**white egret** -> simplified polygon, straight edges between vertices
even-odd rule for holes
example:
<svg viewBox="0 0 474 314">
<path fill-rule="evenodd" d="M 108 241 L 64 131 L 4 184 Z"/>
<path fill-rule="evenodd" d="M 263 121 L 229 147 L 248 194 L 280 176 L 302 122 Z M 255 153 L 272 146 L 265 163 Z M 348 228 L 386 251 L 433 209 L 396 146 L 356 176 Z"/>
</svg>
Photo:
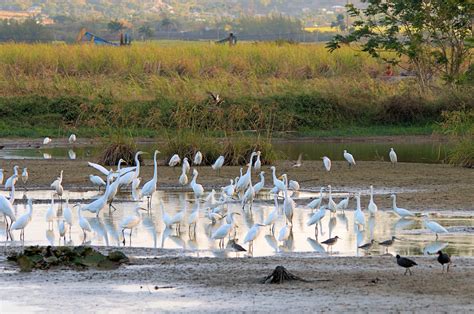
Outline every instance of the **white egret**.
<svg viewBox="0 0 474 314">
<path fill-rule="evenodd" d="M 263 171 L 261 171 L 260 174 L 260 181 L 253 186 L 255 194 L 255 195 L 259 193 L 264 187 L 265 183 L 265 179 L 264 176 L 265 172 Z"/>
<path fill-rule="evenodd" d="M 53 222 L 55 215 L 56 217 L 56 212 L 54 208 L 54 195 L 51 196 L 51 201 L 50 205 L 47 210 L 45 218 L 48 223 L 48 228 L 51 228 L 51 230 L 53 226 Z"/>
<path fill-rule="evenodd" d="M 170 167 L 174 167 L 180 163 L 181 161 L 181 159 L 178 154 L 174 154 L 170 159 L 168 163 L 168 164 Z"/>
<path fill-rule="evenodd" d="M 86 231 L 91 232 L 92 230 L 92 229 L 89 223 L 86 218 L 83 217 L 81 212 L 82 210 L 80 206 L 80 204 L 76 204 L 74 207 L 78 206 L 78 215 L 79 225 L 83 232 L 84 236 L 84 242 L 86 239 L 86 235 L 87 237 Z"/>
<path fill-rule="evenodd" d="M 285 184 L 284 195 L 283 210 L 287 219 L 287 221 L 291 224 L 292 224 L 292 220 L 296 204 L 292 198 L 288 195 L 288 181 L 287 174 L 282 174 Z"/>
<path fill-rule="evenodd" d="M 63 212 L 63 216 L 66 222 L 69 225 L 69 229 L 70 231 L 73 223 L 73 216 L 72 211 L 69 204 L 69 199 L 67 199 L 66 202 Z"/>
<path fill-rule="evenodd" d="M 179 178 L 179 183 L 184 186 L 188 184 L 188 178 L 186 172 L 188 171 L 186 171 L 184 163 L 183 162 L 182 171 L 182 172 Z"/>
<path fill-rule="evenodd" d="M 329 193 L 328 199 L 329 197 L 328 203 L 328 207 L 331 212 L 335 213 L 337 209 L 337 205 L 333 199 L 332 196 L 332 189 L 331 185 L 328 185 Z"/>
<path fill-rule="evenodd" d="M 412 212 L 406 209 L 397 207 L 396 202 L 396 195 L 394 194 L 391 195 L 392 201 L 392 208 L 394 212 L 398 215 L 403 218 L 415 216 Z"/>
<path fill-rule="evenodd" d="M 275 206 L 273 210 L 272 210 L 264 221 L 264 225 L 269 226 L 272 233 L 273 235 L 274 231 L 274 228 L 275 224 L 279 217 L 279 216 L 278 195 L 275 194 L 274 198 L 274 202 Z"/>
<path fill-rule="evenodd" d="M 219 245 L 220 249 L 224 247 L 224 238 L 229 234 L 232 229 L 233 225 L 235 224 L 233 216 L 234 215 L 239 213 L 232 212 L 234 213 L 231 213 L 227 216 L 230 221 L 231 222 L 227 222 L 219 227 L 211 236 L 212 239 L 216 240 L 220 240 Z"/>
<path fill-rule="evenodd" d="M 198 218 L 199 220 L 200 207 L 200 203 L 198 202 L 196 202 L 196 208 L 192 210 L 188 218 L 188 224 L 189 228 L 188 230 L 190 234 L 191 228 L 193 225 L 194 227 L 194 232 L 195 232 L 197 224 Z"/>
<path fill-rule="evenodd" d="M 395 151 L 394 152 L 394 148 L 391 148 L 389 154 L 389 158 L 393 166 L 394 165 L 396 164 L 398 160 L 397 159 L 397 155 Z"/>
<path fill-rule="evenodd" d="M 7 198 L 2 195 L 0 195 L 0 213 L 4 214 L 6 224 L 6 228 L 7 240 L 10 233 L 10 229 L 12 224 L 16 221 L 16 218 L 14 213 L 14 209 L 12 203 L 12 201 L 7 199 Z M 10 228 L 7 218 L 8 216 L 10 219 Z M 13 189 L 14 191 L 14 186 Z"/>
<path fill-rule="evenodd" d="M 185 172 L 185 173 L 189 173 L 190 169 L 190 165 L 187 157 L 186 156 L 183 160 L 182 165 L 182 167 Z"/>
<path fill-rule="evenodd" d="M 337 207 L 338 210 L 342 210 L 343 214 L 344 212 L 348 207 L 350 198 L 350 196 L 348 193 L 347 197 L 342 200 L 338 203 L 336 207 Z"/>
<path fill-rule="evenodd" d="M 244 175 L 240 177 L 236 185 L 236 191 L 238 192 L 242 192 L 246 190 L 250 183 L 251 173 L 251 168 L 253 161 L 253 157 L 257 154 L 256 152 L 252 152 L 249 163 L 247 165 L 247 171 Z"/>
<path fill-rule="evenodd" d="M 423 221 L 425 227 L 429 229 L 436 234 L 436 240 L 438 240 L 438 234 L 441 233 L 448 233 L 448 230 L 435 221 L 429 220 L 427 216 L 424 216 Z"/>
<path fill-rule="evenodd" d="M 32 203 L 32 198 L 28 199 L 28 212 L 19 217 L 11 226 L 11 230 L 21 230 L 20 233 L 20 240 L 24 242 L 24 235 L 26 226 L 29 224 L 32 218 L 32 210 L 33 212 Z"/>
<path fill-rule="evenodd" d="M 292 166 L 294 168 L 300 168 L 302 165 L 302 158 L 303 154 L 301 153 L 300 153 L 297 160 Z"/>
<path fill-rule="evenodd" d="M 124 172 L 119 173 L 119 187 L 130 186 L 128 185 L 132 184 L 133 180 L 139 177 L 140 169 L 140 163 L 139 156 L 146 153 L 139 151 L 135 154 L 134 158 L 135 162 L 135 167 L 130 167 L 124 168 Z M 120 166 L 120 161 L 119 163 L 119 170 L 117 171 L 121 171 Z"/>
<path fill-rule="evenodd" d="M 4 176 L 4 169 L 0 168 L 0 185 L 3 184 Z"/>
<path fill-rule="evenodd" d="M 355 196 L 356 200 L 356 204 L 357 204 L 356 210 L 354 216 L 355 214 L 354 220 L 355 218 L 355 223 L 359 225 L 365 226 L 365 218 L 361 208 L 360 195 L 360 193 L 359 193 Z"/>
<path fill-rule="evenodd" d="M 144 184 L 142 189 L 141 191 L 141 195 L 147 197 L 148 199 L 148 209 L 150 209 L 151 205 L 151 199 L 153 195 L 156 190 L 157 182 L 157 167 L 158 169 L 157 162 L 157 156 L 160 152 L 157 150 L 155 150 L 154 155 L 154 174 L 152 180 L 149 181 Z"/>
<path fill-rule="evenodd" d="M 378 208 L 373 199 L 373 187 L 371 184 L 370 189 L 370 200 L 368 206 L 368 211 L 373 217 L 378 210 Z"/>
<path fill-rule="evenodd" d="M 193 165 L 199 166 L 202 162 L 203 158 L 202 153 L 199 151 L 197 151 L 194 157 L 193 161 Z"/>
<path fill-rule="evenodd" d="M 225 157 L 221 155 L 216 160 L 211 166 L 212 169 L 217 171 L 218 175 L 220 175 L 220 170 L 223 166 L 225 161 Z"/>
<path fill-rule="evenodd" d="M 63 176 L 63 170 L 61 170 L 60 175 L 54 182 L 50 185 L 52 189 L 54 189 L 59 198 L 61 198 L 63 191 L 64 190 L 62 186 Z"/>
<path fill-rule="evenodd" d="M 320 206 L 323 198 L 323 193 L 324 189 L 322 186 L 320 189 L 320 193 L 319 197 L 311 201 L 307 206 L 313 210 L 319 206 Z"/>
<path fill-rule="evenodd" d="M 279 191 L 284 191 L 286 187 L 285 188 L 285 183 L 281 180 L 276 177 L 276 169 L 273 165 L 271 168 L 272 172 L 273 184 L 278 190 Z"/>
<path fill-rule="evenodd" d="M 229 185 L 222 188 L 222 193 L 229 197 L 232 197 L 234 195 L 235 191 L 234 180 L 232 179 L 230 179 L 230 183 Z"/>
<path fill-rule="evenodd" d="M 47 144 L 51 143 L 52 139 L 51 141 L 51 138 L 47 137 L 45 137 L 43 141 L 43 145 L 47 145 Z"/>
<path fill-rule="evenodd" d="M 72 144 L 76 142 L 77 138 L 75 134 L 71 134 L 68 139 L 69 144 Z"/>
<path fill-rule="evenodd" d="M 98 188 L 100 192 L 100 187 L 103 186 L 105 187 L 106 186 L 106 182 L 100 177 L 96 175 L 91 175 L 93 174 L 89 175 L 89 179 L 90 181 L 93 185 L 98 187 Z"/>
<path fill-rule="evenodd" d="M 66 232 L 65 221 L 64 220 L 60 220 L 58 223 L 58 229 L 60 237 L 60 238 L 64 238 L 64 242 L 65 240 L 66 236 Z"/>
<path fill-rule="evenodd" d="M 141 221 L 141 216 L 139 212 L 139 210 L 147 210 L 138 206 L 134 208 L 134 210 L 134 214 L 124 217 L 120 224 L 120 228 L 122 229 L 123 242 L 124 246 L 126 242 L 125 239 L 125 232 L 124 234 L 125 229 L 130 229 L 130 246 L 131 244 L 131 239 L 133 228 L 135 228 Z"/>
<path fill-rule="evenodd" d="M 254 164 L 254 169 L 255 171 L 259 171 L 261 168 L 261 162 L 260 158 L 261 154 L 261 151 L 257 151 L 257 155 L 255 156 L 257 156 L 256 160 Z"/>
<path fill-rule="evenodd" d="M 245 204 L 250 203 L 250 210 L 252 210 L 253 201 L 255 197 L 255 192 L 254 188 L 252 184 L 251 177 L 250 178 L 248 187 L 243 196 L 241 202 L 242 206 L 242 210 L 243 208 L 244 210 Z"/>
<path fill-rule="evenodd" d="M 288 185 L 289 189 L 295 191 L 295 192 L 300 190 L 300 184 L 296 181 L 294 180 L 290 180 Z"/>
<path fill-rule="evenodd" d="M 353 155 L 347 152 L 347 150 L 344 150 L 343 156 L 348 163 L 349 165 L 349 167 L 356 165 L 355 159 L 354 159 Z"/>
<path fill-rule="evenodd" d="M 5 183 L 5 190 L 11 189 L 13 185 L 15 185 L 18 180 L 19 173 L 18 172 L 19 166 L 17 165 L 15 165 L 13 169 L 14 172 L 13 175 L 8 178 Z"/>
<path fill-rule="evenodd" d="M 331 161 L 327 156 L 324 156 L 323 159 L 323 165 L 327 172 L 328 170 L 328 173 L 331 169 L 332 162 Z"/>
<path fill-rule="evenodd" d="M 315 225 L 315 237 L 317 238 L 318 223 L 325 217 L 326 213 L 327 207 L 323 206 L 318 211 L 313 214 L 307 222 L 307 226 Z"/>
<path fill-rule="evenodd" d="M 290 225 L 284 225 L 280 230 L 280 231 L 278 235 L 277 240 L 280 242 L 287 241 L 289 238 L 291 234 L 292 226 Z"/>
<path fill-rule="evenodd" d="M 24 184 L 26 188 L 26 186 L 27 180 L 28 182 L 29 174 L 27 168 L 25 167 L 22 172 L 22 176 L 21 176 L 23 184 Z"/>
<path fill-rule="evenodd" d="M 244 244 L 249 242 L 249 246 L 248 250 L 251 255 L 253 252 L 253 242 L 258 236 L 260 232 L 260 227 L 264 226 L 265 225 L 261 224 L 256 223 L 250 228 L 246 235 L 244 239 Z"/>
<path fill-rule="evenodd" d="M 202 185 L 197 183 L 196 181 L 198 176 L 198 171 L 195 169 L 193 169 L 193 177 L 191 182 L 190 185 L 194 193 L 196 200 L 199 200 L 204 193 L 204 189 Z"/>
</svg>

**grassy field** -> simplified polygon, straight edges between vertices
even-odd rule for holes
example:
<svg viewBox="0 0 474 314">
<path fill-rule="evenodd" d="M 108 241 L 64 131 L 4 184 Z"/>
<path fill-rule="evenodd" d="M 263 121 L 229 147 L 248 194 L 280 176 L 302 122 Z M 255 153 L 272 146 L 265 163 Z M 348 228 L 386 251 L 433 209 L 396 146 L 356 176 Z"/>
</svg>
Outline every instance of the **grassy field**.
<svg viewBox="0 0 474 314">
<path fill-rule="evenodd" d="M 233 47 L 208 43 L 184 42 L 136 43 L 130 47 L 102 47 L 87 45 L 20 44 L 10 43 L 0 45 L 0 136 L 37 136 L 68 133 L 71 129 L 85 136 L 101 135 L 116 127 L 127 128 L 133 135 L 158 136 L 167 130 L 184 129 L 221 135 L 239 131 L 254 130 L 258 132 L 296 131 L 300 134 L 315 135 L 360 134 L 374 135 L 391 130 L 395 133 L 427 133 L 440 118 L 442 111 L 474 106 L 472 88 L 452 89 L 439 85 L 430 92 L 420 95 L 413 81 L 388 82 L 381 80 L 385 65 L 355 50 L 344 48 L 331 54 L 321 45 L 257 43 L 243 43 Z M 218 106 L 213 103 L 206 91 L 218 92 L 225 101 Z"/>
</svg>

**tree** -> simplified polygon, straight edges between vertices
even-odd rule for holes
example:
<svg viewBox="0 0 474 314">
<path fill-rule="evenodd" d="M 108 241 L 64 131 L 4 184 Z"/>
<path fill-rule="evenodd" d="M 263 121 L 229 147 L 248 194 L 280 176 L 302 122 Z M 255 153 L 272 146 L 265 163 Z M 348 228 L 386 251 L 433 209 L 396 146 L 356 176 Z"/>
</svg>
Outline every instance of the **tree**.
<svg viewBox="0 0 474 314">
<path fill-rule="evenodd" d="M 342 31 L 344 31 L 346 29 L 346 25 L 345 18 L 343 14 L 338 14 L 335 21 L 331 23 L 331 27 L 337 27 Z"/>
<path fill-rule="evenodd" d="M 111 21 L 107 24 L 107 27 L 110 31 L 115 33 L 118 32 L 119 32 L 125 28 L 124 24 L 120 21 L 116 19 Z"/>
<path fill-rule="evenodd" d="M 471 14 L 473 7 L 471 0 L 385 0 L 360 0 L 367 4 L 366 8 L 360 10 L 351 4 L 346 6 L 350 15 L 357 20 L 353 23 L 354 28 L 349 35 L 337 35 L 326 46 L 331 51 L 338 49 L 343 44 L 359 42 L 362 50 L 369 53 L 372 57 L 379 58 L 393 65 L 399 64 L 402 58 L 407 59 L 421 86 L 426 88 L 433 75 L 440 74 L 446 82 L 456 82 L 460 76 L 471 51 L 465 44 L 464 39 L 471 35 Z M 383 52 L 393 52 L 388 54 Z"/>
<path fill-rule="evenodd" d="M 142 25 L 138 30 L 139 34 L 141 35 L 143 40 L 146 39 L 151 38 L 153 35 L 153 31 L 150 25 L 148 24 L 144 24 L 146 25 Z"/>
</svg>

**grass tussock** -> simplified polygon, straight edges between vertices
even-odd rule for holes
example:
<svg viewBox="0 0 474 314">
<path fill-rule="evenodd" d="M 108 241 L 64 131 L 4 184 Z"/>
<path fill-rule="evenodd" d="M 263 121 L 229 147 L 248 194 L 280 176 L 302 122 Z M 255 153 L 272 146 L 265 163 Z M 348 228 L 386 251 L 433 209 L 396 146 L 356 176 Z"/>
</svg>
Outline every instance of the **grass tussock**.
<svg viewBox="0 0 474 314">
<path fill-rule="evenodd" d="M 134 165 L 135 163 L 134 159 L 137 149 L 134 141 L 131 137 L 121 134 L 111 134 L 108 138 L 104 139 L 104 149 L 98 159 L 99 164 L 110 166 L 116 166 L 121 158 L 129 165 Z M 139 157 L 139 158 L 142 163 L 141 156 Z"/>
</svg>

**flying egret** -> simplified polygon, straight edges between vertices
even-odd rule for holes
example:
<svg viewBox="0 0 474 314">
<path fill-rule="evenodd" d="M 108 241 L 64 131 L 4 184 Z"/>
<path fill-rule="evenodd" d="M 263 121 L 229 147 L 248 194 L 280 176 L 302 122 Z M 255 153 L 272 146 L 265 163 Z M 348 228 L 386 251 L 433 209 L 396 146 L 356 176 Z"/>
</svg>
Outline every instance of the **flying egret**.
<svg viewBox="0 0 474 314">
<path fill-rule="evenodd" d="M 239 213 L 231 212 L 227 217 L 229 218 L 230 222 L 226 221 L 226 223 L 220 226 L 211 236 L 212 239 L 216 240 L 220 240 L 219 243 L 219 247 L 222 248 L 224 247 L 224 238 L 229 234 L 232 229 L 232 228 L 235 223 L 233 216 L 236 214 L 240 214 Z"/>
<path fill-rule="evenodd" d="M 73 144 L 75 143 L 77 139 L 75 134 L 71 134 L 68 139 L 69 144 Z"/>
<path fill-rule="evenodd" d="M 181 161 L 181 160 L 178 154 L 174 154 L 170 159 L 168 163 L 168 164 L 170 167 L 174 167 L 180 163 Z"/>
<path fill-rule="evenodd" d="M 11 226 L 11 230 L 21 230 L 20 233 L 20 240 L 24 242 L 24 235 L 26 226 L 29 224 L 32 218 L 32 210 L 33 212 L 32 204 L 32 200 L 30 197 L 28 200 L 28 212 L 25 214 L 19 217 Z"/>
<path fill-rule="evenodd" d="M 273 235 L 274 231 L 275 224 L 279 217 L 279 210 L 278 199 L 278 195 L 275 194 L 274 198 L 274 202 L 275 206 L 273 210 L 272 210 L 264 221 L 264 225 L 269 226 L 272 233 Z"/>
<path fill-rule="evenodd" d="M 392 208 L 394 212 L 398 215 L 403 218 L 415 216 L 414 213 L 413 213 L 406 209 L 400 208 L 397 207 L 396 202 L 396 196 L 397 195 L 393 194 L 391 196 L 393 204 L 392 203 Z"/>
<path fill-rule="evenodd" d="M 261 162 L 260 158 L 261 154 L 261 151 L 257 151 L 257 155 L 255 156 L 257 156 L 256 160 L 254 164 L 254 169 L 255 171 L 259 171 L 261 168 Z"/>
<path fill-rule="evenodd" d="M 253 186 L 255 194 L 256 196 L 264 187 L 265 182 L 265 178 L 264 176 L 265 172 L 263 171 L 261 171 L 260 174 L 260 181 Z"/>
<path fill-rule="evenodd" d="M 8 178 L 5 183 L 5 190 L 11 189 L 13 185 L 15 185 L 18 180 L 19 175 L 18 171 L 19 167 L 18 165 L 15 165 L 13 169 L 14 172 L 13 175 Z"/>
<path fill-rule="evenodd" d="M 45 137 L 43 141 L 43 145 L 47 145 L 48 144 L 52 141 L 51 138 L 47 137 Z"/>
<path fill-rule="evenodd" d="M 354 159 L 353 155 L 347 152 L 347 150 L 344 150 L 343 156 L 348 163 L 349 165 L 349 167 L 356 165 L 355 159 Z"/>
<path fill-rule="evenodd" d="M 53 228 L 53 222 L 55 215 L 56 217 L 56 212 L 54 208 L 54 195 L 51 196 L 51 201 L 50 205 L 47 210 L 45 218 L 48 223 L 48 228 Z"/>
<path fill-rule="evenodd" d="M 82 230 L 84 235 L 84 239 L 83 242 L 85 242 L 87 236 L 86 231 L 91 232 L 92 230 L 90 225 L 86 218 L 83 217 L 81 212 L 82 210 L 80 204 L 77 204 L 73 207 L 78 207 L 78 213 L 79 225 Z"/>
<path fill-rule="evenodd" d="M 199 200 L 204 193 L 204 189 L 202 185 L 197 183 L 196 181 L 198 176 L 198 171 L 195 169 L 193 169 L 193 177 L 191 182 L 190 185 L 194 193 L 196 200 Z"/>
<path fill-rule="evenodd" d="M 436 234 L 436 240 L 438 240 L 438 234 L 441 233 L 448 233 L 448 230 L 435 221 L 429 220 L 427 216 L 424 216 L 423 221 L 424 224 L 426 228 L 430 229 L 432 231 Z"/>
<path fill-rule="evenodd" d="M 186 174 L 189 173 L 190 169 L 190 165 L 187 157 L 186 156 L 183 160 L 182 164 L 182 168 Z"/>
<path fill-rule="evenodd" d="M 194 157 L 193 164 L 193 165 L 198 166 L 202 163 L 203 157 L 201 152 L 199 151 L 197 151 Z"/>
<path fill-rule="evenodd" d="M 307 206 L 313 210 L 319 206 L 320 206 L 323 198 L 323 193 L 324 189 L 322 186 L 320 189 L 320 193 L 319 197 L 311 201 Z"/>
<path fill-rule="evenodd" d="M 373 187 L 371 184 L 370 189 L 370 200 L 368 206 L 368 210 L 370 214 L 370 215 L 374 216 L 375 214 L 378 210 L 378 208 L 373 199 Z"/>
<path fill-rule="evenodd" d="M 302 165 L 302 158 L 303 154 L 301 153 L 300 153 L 297 160 L 292 166 L 294 168 L 300 168 Z"/>
<path fill-rule="evenodd" d="M 23 184 L 24 184 L 26 190 L 26 184 L 28 180 L 29 176 L 29 174 L 27 168 L 25 167 L 22 172 L 22 176 L 21 176 Z"/>
<path fill-rule="evenodd" d="M 219 156 L 211 167 L 214 170 L 216 170 L 218 175 L 220 175 L 220 170 L 223 166 L 225 161 L 225 157 L 221 155 L 222 156 Z"/>
<path fill-rule="evenodd" d="M 120 228 L 122 229 L 123 242 L 124 246 L 126 243 L 125 236 L 125 232 L 124 234 L 125 229 L 130 229 L 130 246 L 131 244 L 131 240 L 133 228 L 135 228 L 139 224 L 141 220 L 141 216 L 139 212 L 139 210 L 147 210 L 138 206 L 136 206 L 134 210 L 134 214 L 124 217 L 120 224 Z"/>
<path fill-rule="evenodd" d="M 328 170 L 328 173 L 331 169 L 331 164 L 332 164 L 330 159 L 326 156 L 324 156 L 323 159 L 323 165 L 327 172 Z"/>
<path fill-rule="evenodd" d="M 244 239 L 244 243 L 249 243 L 249 247 L 248 250 L 250 254 L 253 254 L 253 242 L 258 236 L 260 232 L 260 227 L 265 226 L 262 224 L 256 223 L 250 228 L 246 235 Z"/>
<path fill-rule="evenodd" d="M 106 185 L 105 181 L 100 177 L 99 176 L 90 174 L 89 177 L 90 182 L 95 186 L 97 186 L 100 192 L 100 187 L 103 186 L 105 187 Z"/>
<path fill-rule="evenodd" d="M 357 206 L 356 208 L 354 220 L 356 224 L 360 225 L 365 226 L 365 218 L 361 208 L 360 195 L 360 193 L 358 193 L 355 197 Z"/>
<path fill-rule="evenodd" d="M 142 189 L 141 191 L 141 195 L 147 197 L 148 201 L 148 204 L 147 208 L 150 209 L 151 205 L 151 199 L 153 195 L 156 190 L 157 182 L 157 167 L 158 169 L 157 162 L 157 156 L 160 152 L 161 151 L 155 150 L 154 155 L 154 174 L 152 180 L 149 181 L 144 184 Z"/>
<path fill-rule="evenodd" d="M 396 164 L 398 160 L 397 159 L 397 155 L 395 151 L 394 152 L 394 148 L 391 148 L 389 153 L 389 157 L 392 164 L 393 165 L 395 165 Z"/>
</svg>

